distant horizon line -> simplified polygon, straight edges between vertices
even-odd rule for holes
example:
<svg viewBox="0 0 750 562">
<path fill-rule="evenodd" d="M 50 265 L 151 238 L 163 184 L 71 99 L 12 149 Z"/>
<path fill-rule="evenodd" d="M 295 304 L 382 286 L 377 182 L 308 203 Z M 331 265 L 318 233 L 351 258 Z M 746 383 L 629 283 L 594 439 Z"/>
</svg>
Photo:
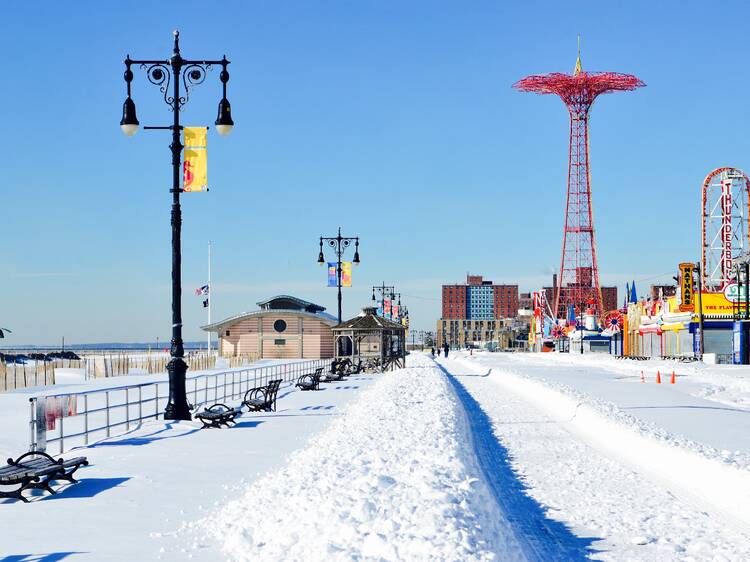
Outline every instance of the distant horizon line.
<svg viewBox="0 0 750 562">
<path fill-rule="evenodd" d="M 160 341 L 158 342 L 111 342 L 91 343 L 65 344 L 65 349 L 137 349 L 152 347 L 156 347 L 160 348 L 164 346 L 169 347 L 172 341 L 168 340 Z M 18 344 L 16 345 L 4 345 L 0 346 L 0 350 L 31 349 L 63 349 L 61 344 L 52 345 L 38 344 Z M 205 347 L 206 341 L 187 341 L 182 344 L 194 348 L 201 347 Z M 211 340 L 212 346 L 219 340 Z"/>
</svg>

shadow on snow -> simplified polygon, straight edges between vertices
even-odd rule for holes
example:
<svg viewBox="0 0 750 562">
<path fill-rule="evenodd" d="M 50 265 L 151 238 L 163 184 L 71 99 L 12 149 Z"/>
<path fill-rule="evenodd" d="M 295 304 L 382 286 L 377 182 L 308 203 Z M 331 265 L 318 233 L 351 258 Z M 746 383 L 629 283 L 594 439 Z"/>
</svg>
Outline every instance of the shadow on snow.
<svg viewBox="0 0 750 562">
<path fill-rule="evenodd" d="M 0 562 L 56 562 L 61 561 L 72 555 L 79 554 L 85 554 L 82 552 L 54 552 L 56 553 L 38 554 L 21 554 L 5 556 L 0 558 Z"/>
<path fill-rule="evenodd" d="M 477 402 L 458 380 L 444 366 L 436 364 L 446 375 L 467 415 L 470 432 L 479 466 L 492 494 L 513 530 L 518 543 L 527 559 L 543 561 L 562 561 L 585 560 L 596 550 L 591 546 L 598 538 L 579 537 L 561 522 L 547 518 L 541 505 L 528 495 L 526 485 L 518 479 L 511 466 L 508 452 L 494 434 L 491 420 Z"/>
<path fill-rule="evenodd" d="M 129 477 L 101 478 L 89 478 L 87 477 L 72 485 L 67 486 L 59 492 L 53 495 L 45 496 L 44 500 L 47 501 L 58 499 L 81 498 L 88 498 L 93 497 L 103 492 L 119 486 L 129 480 Z"/>
</svg>

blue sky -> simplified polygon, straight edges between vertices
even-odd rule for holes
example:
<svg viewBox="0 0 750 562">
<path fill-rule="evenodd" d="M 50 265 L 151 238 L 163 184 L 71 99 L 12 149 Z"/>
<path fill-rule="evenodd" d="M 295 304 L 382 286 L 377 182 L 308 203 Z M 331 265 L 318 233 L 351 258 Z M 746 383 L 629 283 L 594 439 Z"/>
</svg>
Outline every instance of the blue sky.
<svg viewBox="0 0 750 562">
<path fill-rule="evenodd" d="M 43 2 L 6 4 L 0 27 L 0 43 L 5 60 L 0 96 L 5 134 L 0 137 L 3 266 L 0 270 L 0 324 L 15 331 L 5 343 L 140 341 L 170 337 L 170 157 L 166 132 L 145 132 L 127 139 L 117 127 L 125 95 L 122 59 L 169 57 L 172 29 L 180 28 L 183 56 L 231 59 L 229 91 L 236 127 L 228 138 L 209 134 L 209 193 L 184 195 L 184 338 L 201 340 L 205 312 L 192 290 L 205 282 L 207 239 L 214 240 L 214 317 L 219 318 L 255 308 L 256 301 L 287 292 L 322 304 L 335 314 L 336 290 L 325 288 L 325 272 L 316 265 L 319 235 L 360 235 L 362 263 L 344 296 L 345 316 L 368 304 L 371 285 L 382 282 L 399 286 L 417 329 L 433 329 L 440 312 L 440 284 L 463 280 L 467 271 L 528 289 L 545 283 L 559 265 L 567 162 L 568 116 L 559 99 L 515 92 L 510 86 L 526 74 L 573 70 L 577 33 L 581 33 L 584 69 L 634 73 L 648 84 L 640 91 L 603 96 L 594 107 L 591 122 L 592 187 L 602 283 L 622 285 L 634 277 L 643 289 L 651 282 L 670 278 L 679 262 L 699 257 L 700 186 L 707 173 L 719 166 L 750 168 L 748 145 L 749 40 L 736 27 L 749 16 L 743 2 L 628 2 L 616 7 L 590 2 L 178 2 Z M 221 91 L 217 71 L 192 94 L 182 119 L 186 125 L 213 124 Z M 138 70 L 132 91 L 141 124 L 164 124 L 171 117 L 158 91 Z"/>
</svg>

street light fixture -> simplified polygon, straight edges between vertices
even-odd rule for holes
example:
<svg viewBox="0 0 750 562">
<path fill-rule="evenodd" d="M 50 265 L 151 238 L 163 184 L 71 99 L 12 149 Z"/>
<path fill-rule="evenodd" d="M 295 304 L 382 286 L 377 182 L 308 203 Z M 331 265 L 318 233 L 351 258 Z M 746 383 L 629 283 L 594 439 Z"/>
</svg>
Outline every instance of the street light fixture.
<svg viewBox="0 0 750 562">
<path fill-rule="evenodd" d="M 228 134 L 232 128 L 231 108 L 226 96 L 226 85 L 229 79 L 227 67 L 230 63 L 225 56 L 220 60 L 188 60 L 181 57 L 179 46 L 179 31 L 175 31 L 173 53 L 169 59 L 134 60 L 127 56 L 124 62 L 126 68 L 124 76 L 127 87 L 127 96 L 123 106 L 123 116 L 119 126 L 128 137 L 137 133 L 140 124 L 136 116 L 136 108 L 131 96 L 131 83 L 133 79 L 132 65 L 139 65 L 150 82 L 160 88 L 165 101 L 173 115 L 173 124 L 166 126 L 144 126 L 144 130 L 170 130 L 172 135 L 171 151 L 172 155 L 172 204 L 171 215 L 172 237 L 172 320 L 171 359 L 167 366 L 169 377 L 169 398 L 164 414 L 164 420 L 191 420 L 190 407 L 187 401 L 185 385 L 185 375 L 188 367 L 184 360 L 184 349 L 182 335 L 181 294 L 181 232 L 182 216 L 180 202 L 180 171 L 183 147 L 181 137 L 180 110 L 188 102 L 190 91 L 205 80 L 207 72 L 215 65 L 221 65 L 222 70 L 219 77 L 223 85 L 223 93 L 215 126 L 220 134 Z"/>
<path fill-rule="evenodd" d="M 320 249 L 318 259 L 318 264 L 322 266 L 325 262 L 323 251 L 324 242 L 334 249 L 337 261 L 337 277 L 338 299 L 338 322 L 342 323 L 342 257 L 346 249 L 350 246 L 352 242 L 355 242 L 355 252 L 353 262 L 356 266 L 360 263 L 360 259 L 358 250 L 359 244 L 359 237 L 341 237 L 341 227 L 339 227 L 337 237 L 320 237 Z"/>
<path fill-rule="evenodd" d="M 391 300 L 395 287 L 393 286 L 387 286 L 383 283 L 379 286 L 372 286 L 372 301 L 376 303 L 375 291 L 379 291 L 381 300 L 383 303 L 383 317 L 385 317 L 384 300 L 391 294 Z"/>
</svg>

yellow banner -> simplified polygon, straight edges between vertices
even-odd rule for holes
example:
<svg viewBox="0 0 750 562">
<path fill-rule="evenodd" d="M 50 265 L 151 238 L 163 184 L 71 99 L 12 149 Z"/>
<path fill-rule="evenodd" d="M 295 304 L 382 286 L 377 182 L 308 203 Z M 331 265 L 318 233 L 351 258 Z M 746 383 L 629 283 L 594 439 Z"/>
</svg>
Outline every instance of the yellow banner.
<svg viewBox="0 0 750 562">
<path fill-rule="evenodd" d="M 184 143 L 185 147 L 202 148 L 206 149 L 207 143 L 207 127 L 186 127 L 183 129 L 184 135 Z"/>
<path fill-rule="evenodd" d="M 341 287 L 352 287 L 352 262 L 341 262 Z"/>
<path fill-rule="evenodd" d="M 206 127 L 184 127 L 184 142 L 185 148 L 184 152 L 183 175 L 183 192 L 195 192 L 208 191 L 207 178 L 207 131 Z"/>
<path fill-rule="evenodd" d="M 679 308 L 680 311 L 694 311 L 695 307 L 694 300 L 694 281 L 693 277 L 694 265 L 693 263 L 679 263 L 681 288 L 681 300 Z"/>
</svg>

